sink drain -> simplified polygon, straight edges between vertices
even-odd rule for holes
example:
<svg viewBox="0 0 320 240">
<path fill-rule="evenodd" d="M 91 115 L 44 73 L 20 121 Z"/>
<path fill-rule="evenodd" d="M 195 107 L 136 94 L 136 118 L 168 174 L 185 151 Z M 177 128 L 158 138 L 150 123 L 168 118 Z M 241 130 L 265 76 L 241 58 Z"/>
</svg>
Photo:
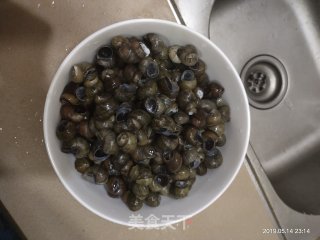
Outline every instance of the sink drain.
<svg viewBox="0 0 320 240">
<path fill-rule="evenodd" d="M 261 55 L 253 58 L 248 62 L 246 64 L 242 70 L 241 75 L 242 80 L 248 96 L 250 105 L 256 108 L 261 109 L 268 109 L 273 107 L 277 105 L 283 98 L 286 92 L 288 84 L 287 74 L 285 69 L 282 63 L 277 59 L 271 56 L 267 55 Z"/>
</svg>

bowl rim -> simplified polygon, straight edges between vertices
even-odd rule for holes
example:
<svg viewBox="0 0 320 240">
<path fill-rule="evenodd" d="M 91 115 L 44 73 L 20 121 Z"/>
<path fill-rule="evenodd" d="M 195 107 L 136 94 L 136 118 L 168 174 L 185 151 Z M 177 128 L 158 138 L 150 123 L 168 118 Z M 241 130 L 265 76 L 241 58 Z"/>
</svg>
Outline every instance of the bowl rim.
<svg viewBox="0 0 320 240">
<path fill-rule="evenodd" d="M 52 100 L 49 96 L 52 96 L 55 89 L 55 83 L 59 80 L 58 76 L 59 76 L 65 64 L 73 55 L 76 52 L 84 45 L 88 42 L 92 41 L 97 36 L 105 32 L 124 25 L 142 23 L 151 23 L 168 25 L 172 27 L 176 27 L 184 29 L 186 31 L 196 35 L 216 50 L 228 65 L 229 69 L 235 76 L 240 85 L 240 90 L 244 98 L 245 111 L 247 122 L 243 123 L 247 129 L 244 141 L 245 143 L 240 156 L 240 161 L 237 162 L 236 170 L 233 172 L 232 176 L 220 192 L 209 201 L 191 214 L 163 223 L 156 224 L 156 227 L 171 225 L 183 221 L 196 215 L 204 210 L 217 200 L 229 187 L 237 175 L 244 161 L 248 147 L 251 127 L 250 109 L 247 96 L 240 77 L 232 63 L 222 50 L 207 38 L 203 35 L 183 25 L 171 21 L 159 19 L 142 18 L 140 19 L 133 19 L 121 21 L 112 24 L 104 27 L 90 34 L 74 47 L 72 51 L 68 54 L 60 64 L 50 84 L 46 97 L 43 116 L 43 124 L 45 145 L 50 161 L 59 180 L 72 196 L 83 206 L 100 217 L 102 218 L 121 225 L 132 227 L 145 227 L 149 224 L 140 224 L 138 225 L 113 218 L 101 213 L 93 208 L 79 197 L 72 189 L 60 174 L 59 170 L 55 163 L 52 150 L 48 142 L 49 137 L 47 127 L 47 123 L 49 120 L 47 117 L 50 110 L 49 105 Z"/>
</svg>

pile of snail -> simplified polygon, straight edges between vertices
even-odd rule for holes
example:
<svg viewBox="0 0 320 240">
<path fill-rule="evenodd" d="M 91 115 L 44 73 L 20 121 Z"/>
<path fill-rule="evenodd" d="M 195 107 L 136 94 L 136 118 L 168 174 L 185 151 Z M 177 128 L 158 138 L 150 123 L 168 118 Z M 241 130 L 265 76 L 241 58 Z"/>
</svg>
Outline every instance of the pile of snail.
<svg viewBox="0 0 320 240">
<path fill-rule="evenodd" d="M 152 207 L 159 206 L 162 194 L 179 199 L 187 196 L 196 179 L 196 175 L 202 176 L 206 174 L 208 169 L 215 169 L 222 164 L 223 158 L 218 148 L 227 143 L 224 131 L 226 122 L 230 121 L 230 108 L 222 98 L 225 89 L 217 82 L 209 80 L 206 72 L 206 64 L 199 58 L 196 47 L 189 45 L 182 46 L 176 45 L 168 46 L 158 34 L 148 33 L 140 38 L 132 36 L 128 37 L 120 36 L 113 37 L 111 42 L 99 48 L 92 63 L 84 62 L 74 65 L 71 70 L 70 80 L 63 90 L 60 100 L 62 105 L 60 111 L 61 119 L 56 130 L 57 137 L 62 141 L 61 150 L 65 153 L 72 153 L 75 157 L 75 168 L 87 180 L 97 184 L 103 184 L 109 197 L 121 198 L 131 211 L 137 211 L 145 204 Z"/>
</svg>

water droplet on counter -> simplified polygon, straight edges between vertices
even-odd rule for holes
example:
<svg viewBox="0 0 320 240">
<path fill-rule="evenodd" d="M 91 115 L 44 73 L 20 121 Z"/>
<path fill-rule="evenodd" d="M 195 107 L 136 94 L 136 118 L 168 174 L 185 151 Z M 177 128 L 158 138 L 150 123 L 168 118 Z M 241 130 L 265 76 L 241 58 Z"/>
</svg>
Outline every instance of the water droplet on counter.
<svg viewBox="0 0 320 240">
<path fill-rule="evenodd" d="M 17 139 L 16 135 L 14 138 L 15 139 Z"/>
<path fill-rule="evenodd" d="M 42 122 L 42 119 L 39 119 L 40 122 Z"/>
<path fill-rule="evenodd" d="M 85 3 L 83 3 L 82 6 L 83 9 L 85 7 Z"/>
<path fill-rule="evenodd" d="M 30 152 L 26 151 L 26 154 L 29 155 L 29 153 Z"/>
<path fill-rule="evenodd" d="M 51 6 L 54 7 L 55 3 L 55 1 L 52 1 Z"/>
<path fill-rule="evenodd" d="M 3 128 L 0 128 L 0 132 L 4 131 L 3 130 Z"/>
<path fill-rule="evenodd" d="M 40 8 L 41 4 L 39 2 L 37 5 L 37 8 Z"/>
</svg>

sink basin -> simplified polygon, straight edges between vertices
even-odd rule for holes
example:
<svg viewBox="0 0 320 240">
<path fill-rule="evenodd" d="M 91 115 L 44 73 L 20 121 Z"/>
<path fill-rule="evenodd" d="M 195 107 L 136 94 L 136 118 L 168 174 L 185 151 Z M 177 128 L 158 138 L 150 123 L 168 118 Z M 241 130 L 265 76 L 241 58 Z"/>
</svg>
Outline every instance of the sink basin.
<svg viewBox="0 0 320 240">
<path fill-rule="evenodd" d="M 243 80 L 251 106 L 250 110 L 252 119 L 250 143 L 247 159 L 249 168 L 275 220 L 275 224 L 280 228 L 311 228 L 311 234 L 300 235 L 287 233 L 279 234 L 285 239 L 320 239 L 320 97 L 320 1 L 314 0 L 172 0 L 174 9 L 178 12 L 176 16 L 177 20 L 207 36 L 224 51 L 234 65 Z"/>
<path fill-rule="evenodd" d="M 251 144 L 264 170 L 280 198 L 290 207 L 300 212 L 310 214 L 320 215 L 320 193 L 319 189 L 320 179 L 320 73 L 320 47 L 319 34 L 320 20 L 316 14 L 320 12 L 320 2 L 315 0 L 298 1 L 294 0 L 247 0 L 243 1 L 225 0 L 216 0 L 210 19 L 210 37 L 227 55 L 240 73 L 248 60 L 260 55 L 271 55 L 282 63 L 287 73 L 288 88 L 285 95 L 280 103 L 272 108 L 263 110 L 251 107 L 252 125 Z"/>
</svg>

